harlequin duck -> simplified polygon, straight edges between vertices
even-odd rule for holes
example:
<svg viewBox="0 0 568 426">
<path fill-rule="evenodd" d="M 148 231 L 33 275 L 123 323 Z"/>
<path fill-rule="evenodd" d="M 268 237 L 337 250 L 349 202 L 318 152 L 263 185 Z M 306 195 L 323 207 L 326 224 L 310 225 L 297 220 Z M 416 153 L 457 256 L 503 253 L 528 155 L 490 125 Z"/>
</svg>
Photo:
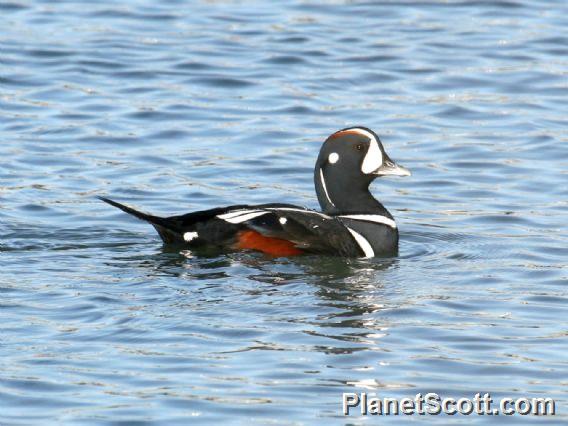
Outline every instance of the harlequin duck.
<svg viewBox="0 0 568 426">
<path fill-rule="evenodd" d="M 307 253 L 337 255 L 347 257 L 370 257 L 396 254 L 398 250 L 398 233 L 397 226 L 392 216 L 384 206 L 371 195 L 368 188 L 371 182 L 379 176 L 409 176 L 410 172 L 390 159 L 376 134 L 366 127 L 353 127 L 340 130 L 328 137 L 321 149 L 315 166 L 314 177 L 317 196 L 322 212 L 287 204 L 235 205 L 163 218 L 143 213 L 104 197 L 98 197 L 103 201 L 153 225 L 165 244 L 181 244 L 191 248 L 212 246 L 228 250 L 255 250 L 274 256 L 293 256 Z"/>
</svg>

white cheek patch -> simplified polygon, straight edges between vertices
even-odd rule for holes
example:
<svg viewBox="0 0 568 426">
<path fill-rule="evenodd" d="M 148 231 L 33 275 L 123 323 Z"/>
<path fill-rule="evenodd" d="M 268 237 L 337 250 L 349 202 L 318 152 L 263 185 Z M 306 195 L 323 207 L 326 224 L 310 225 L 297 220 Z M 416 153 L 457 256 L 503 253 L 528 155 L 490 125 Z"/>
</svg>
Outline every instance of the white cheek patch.
<svg viewBox="0 0 568 426">
<path fill-rule="evenodd" d="M 328 162 L 332 164 L 335 164 L 339 159 L 339 155 L 337 153 L 333 152 L 334 153 L 329 154 L 328 158 Z"/>
<path fill-rule="evenodd" d="M 383 156 L 378 144 L 377 140 L 371 135 L 368 151 L 365 156 L 362 164 L 361 171 L 365 174 L 370 174 L 376 170 L 382 165 L 383 161 Z"/>
<path fill-rule="evenodd" d="M 198 237 L 198 233 L 196 232 L 187 232 L 183 234 L 183 237 L 184 241 L 189 242 Z"/>
</svg>

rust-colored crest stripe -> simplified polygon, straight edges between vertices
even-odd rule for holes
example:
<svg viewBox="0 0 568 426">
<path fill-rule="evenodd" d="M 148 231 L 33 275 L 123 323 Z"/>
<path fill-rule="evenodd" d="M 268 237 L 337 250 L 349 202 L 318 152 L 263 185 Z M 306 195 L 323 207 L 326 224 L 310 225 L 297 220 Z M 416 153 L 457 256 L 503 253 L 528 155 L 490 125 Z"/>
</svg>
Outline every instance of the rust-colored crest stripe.
<svg viewBox="0 0 568 426">
<path fill-rule="evenodd" d="M 346 130 L 342 131 L 339 131 L 335 133 L 330 136 L 330 139 L 333 139 L 337 137 L 348 135 L 352 135 L 367 136 L 362 133 L 356 130 Z"/>
</svg>

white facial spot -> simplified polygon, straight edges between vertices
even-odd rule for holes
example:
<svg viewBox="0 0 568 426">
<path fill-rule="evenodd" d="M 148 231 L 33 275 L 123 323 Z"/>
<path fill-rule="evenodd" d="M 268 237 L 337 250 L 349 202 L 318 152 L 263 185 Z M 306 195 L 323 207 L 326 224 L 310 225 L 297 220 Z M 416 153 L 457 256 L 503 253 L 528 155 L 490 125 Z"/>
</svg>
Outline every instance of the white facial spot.
<svg viewBox="0 0 568 426">
<path fill-rule="evenodd" d="M 280 217 L 279 220 L 280 224 L 284 225 L 285 224 L 287 223 L 287 218 L 283 217 Z"/>
<path fill-rule="evenodd" d="M 334 153 L 329 154 L 328 159 L 329 163 L 334 164 L 339 160 L 339 155 L 337 153 L 333 152 Z"/>
<path fill-rule="evenodd" d="M 196 232 L 187 232 L 183 234 L 183 237 L 184 241 L 189 242 L 198 237 L 198 233 Z"/>
</svg>

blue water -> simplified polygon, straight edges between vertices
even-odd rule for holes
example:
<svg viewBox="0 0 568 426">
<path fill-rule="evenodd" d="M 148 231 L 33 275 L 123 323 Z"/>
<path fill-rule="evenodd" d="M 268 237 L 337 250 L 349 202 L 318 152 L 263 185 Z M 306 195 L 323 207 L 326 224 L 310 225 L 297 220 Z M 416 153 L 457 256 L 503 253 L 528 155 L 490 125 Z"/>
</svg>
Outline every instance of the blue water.
<svg viewBox="0 0 568 426">
<path fill-rule="evenodd" d="M 455 399 L 489 391 L 493 397 L 554 397 L 559 415 L 550 418 L 477 416 L 381 418 L 381 422 L 413 421 L 448 423 L 566 424 L 568 420 L 567 262 L 568 258 L 568 76 L 568 3 L 563 0 L 529 1 L 434 0 L 421 2 L 303 1 L 276 2 L 196 1 L 0 1 L 0 425 L 57 424 L 365 424 L 369 419 L 341 416 L 341 393 L 366 391 L 399 398 L 430 392 Z M 397 218 L 401 234 L 400 257 L 386 260 L 348 260 L 320 257 L 270 259 L 252 252 L 201 258 L 165 249 L 152 228 L 98 201 L 94 195 L 106 195 L 146 211 L 166 215 L 236 203 L 288 202 L 317 208 L 311 171 L 322 141 L 332 132 L 348 125 L 366 125 L 379 133 L 391 157 L 412 170 L 412 178 L 379 180 L 371 188 Z"/>
</svg>

